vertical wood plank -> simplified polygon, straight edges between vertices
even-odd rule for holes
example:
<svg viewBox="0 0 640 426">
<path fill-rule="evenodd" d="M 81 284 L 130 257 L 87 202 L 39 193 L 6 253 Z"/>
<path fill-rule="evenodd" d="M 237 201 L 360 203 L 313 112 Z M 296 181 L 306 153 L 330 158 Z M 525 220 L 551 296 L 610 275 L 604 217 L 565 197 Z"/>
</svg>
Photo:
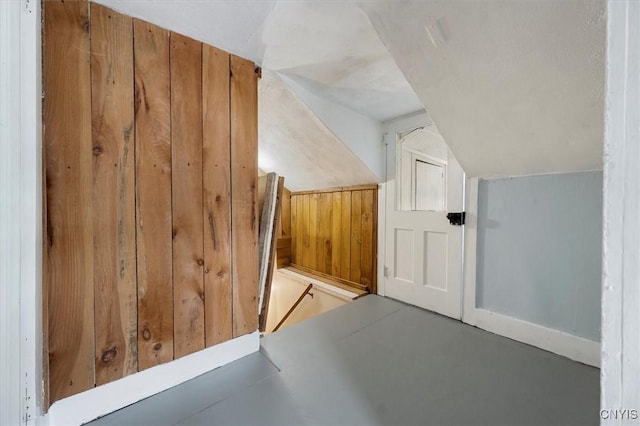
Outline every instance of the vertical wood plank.
<svg viewBox="0 0 640 426">
<path fill-rule="evenodd" d="M 373 248 L 373 224 L 374 198 L 374 190 L 365 190 L 361 192 L 362 196 L 361 209 L 361 269 L 360 283 L 367 286 L 370 290 L 373 278 Z"/>
<path fill-rule="evenodd" d="M 331 267 L 330 274 L 336 277 L 341 277 L 341 266 L 342 258 L 341 260 L 342 253 L 341 249 L 342 233 L 342 192 L 335 192 L 331 194 L 332 200 L 332 216 L 331 239 Z"/>
<path fill-rule="evenodd" d="M 171 183 L 170 69 L 169 64 L 169 33 L 159 27 L 134 19 L 135 134 L 136 138 L 136 219 L 138 283 L 138 368 L 141 370 L 173 360 L 173 318 L 172 251 Z"/>
<path fill-rule="evenodd" d="M 362 218 L 361 214 L 362 200 L 362 191 L 352 191 L 351 223 L 351 263 L 350 280 L 357 283 L 360 283 L 361 273 L 361 254 Z"/>
<path fill-rule="evenodd" d="M 258 330 L 258 261 L 257 182 L 258 169 L 257 160 L 257 78 L 253 63 L 233 55 L 230 59 L 231 73 L 231 125 L 232 207 L 233 314 L 233 336 L 237 337 Z"/>
<path fill-rule="evenodd" d="M 332 211 L 333 205 L 331 192 L 321 193 L 319 197 L 319 215 L 319 235 L 321 254 L 320 252 L 319 267 L 319 271 L 327 274 L 331 274 L 332 268 Z"/>
<path fill-rule="evenodd" d="M 378 189 L 376 188 L 373 192 L 373 234 L 372 255 L 373 259 L 372 276 L 372 280 L 371 285 L 369 289 L 372 294 L 377 294 L 378 264 Z"/>
<path fill-rule="evenodd" d="M 326 259 L 325 240 L 324 230 L 325 226 L 324 222 L 325 216 L 324 211 L 325 207 L 324 202 L 326 193 L 321 193 L 317 195 L 317 208 L 315 225 L 316 239 L 316 254 L 315 267 L 314 269 L 320 272 L 324 272 L 324 268 Z"/>
<path fill-rule="evenodd" d="M 230 176 L 231 172 L 229 110 L 229 54 L 208 45 L 203 45 L 202 95 L 203 99 L 203 167 L 204 247 L 205 332 L 206 347 L 232 339 L 232 298 L 231 275 L 231 199 Z"/>
<path fill-rule="evenodd" d="M 278 196 L 277 196 L 279 181 L 276 173 L 272 172 L 258 178 L 258 211 L 259 233 L 258 237 L 259 269 L 259 298 L 261 292 L 263 292 L 266 281 L 267 274 L 267 270 L 269 263 L 270 247 L 267 246 L 267 241 L 271 242 L 273 236 L 272 232 L 274 231 L 272 224 L 276 222 L 276 218 L 271 216 L 278 201 Z M 275 245 L 277 241 L 272 241 Z"/>
<path fill-rule="evenodd" d="M 280 227 L 281 229 L 281 237 L 292 237 L 292 231 L 291 229 L 292 225 L 291 206 L 292 208 L 291 197 L 291 193 L 288 189 L 284 188 L 283 192 L 282 203 L 282 215 Z"/>
<path fill-rule="evenodd" d="M 343 191 L 341 194 L 341 203 L 342 207 L 341 212 L 341 235 L 340 248 L 341 252 L 340 267 L 340 277 L 349 281 L 351 277 L 351 217 L 352 195 L 352 191 Z"/>
<path fill-rule="evenodd" d="M 46 94 L 44 108 L 47 207 L 46 230 L 46 248 L 48 301 L 50 390 L 51 402 L 93 387 L 95 383 L 93 246 L 93 217 L 92 200 L 93 186 L 91 132 L 91 100 L 89 18 L 88 2 L 46 1 L 44 7 L 46 18 L 44 26 L 44 87 Z"/>
<path fill-rule="evenodd" d="M 291 196 L 290 206 L 291 218 L 291 263 L 295 264 L 299 262 L 297 255 L 298 245 L 298 238 L 301 238 L 301 231 L 298 230 L 297 225 L 298 215 L 302 212 L 298 212 L 297 205 L 297 197 Z M 285 220 L 284 213 L 283 214 L 282 220 Z"/>
<path fill-rule="evenodd" d="M 299 252 L 299 258 L 301 258 L 301 266 L 310 267 L 310 258 L 311 238 L 309 216 L 310 218 L 310 195 L 306 194 L 302 196 L 298 196 L 298 210 L 302 209 L 302 214 L 299 218 L 298 223 L 298 229 L 302 229 L 302 246 L 298 248 Z"/>
<path fill-rule="evenodd" d="M 96 384 L 100 385 L 125 376 L 137 371 L 137 300 L 136 291 L 134 161 L 133 60 L 133 40 L 132 19 L 94 3 L 91 6 L 91 63 L 93 171 L 94 234 L 95 332 L 95 358 Z"/>
<path fill-rule="evenodd" d="M 273 225 L 271 231 L 274 238 L 271 243 L 270 248 L 270 252 L 268 256 L 268 261 L 264 291 L 259 318 L 259 332 L 265 332 L 266 328 L 271 297 L 271 293 L 274 268 L 277 261 L 276 256 L 276 249 L 277 245 L 276 238 L 276 230 L 279 226 L 281 219 L 282 200 L 284 188 L 284 177 L 279 177 L 277 184 L 277 191 L 275 207 L 275 213 Z"/>
<path fill-rule="evenodd" d="M 319 238 L 318 233 L 319 229 L 318 222 L 318 193 L 309 194 L 309 216 L 308 223 L 309 235 L 308 264 L 303 266 L 305 266 L 316 271 L 318 267 L 318 252 Z"/>
<path fill-rule="evenodd" d="M 174 359 L 205 348 L 204 321 L 204 290 L 203 215 L 203 179 L 202 156 L 203 152 L 202 133 L 202 43 L 173 32 L 170 36 L 172 173 L 173 273 L 174 325 Z"/>
</svg>

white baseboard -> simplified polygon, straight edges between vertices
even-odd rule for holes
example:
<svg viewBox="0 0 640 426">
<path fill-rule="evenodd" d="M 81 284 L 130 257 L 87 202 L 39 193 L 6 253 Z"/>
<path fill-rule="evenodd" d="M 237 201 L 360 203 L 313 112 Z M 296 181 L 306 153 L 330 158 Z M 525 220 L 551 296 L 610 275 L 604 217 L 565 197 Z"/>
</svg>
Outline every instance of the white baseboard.
<svg viewBox="0 0 640 426">
<path fill-rule="evenodd" d="M 466 213 L 465 234 L 463 288 L 463 322 L 502 336 L 540 348 L 591 366 L 600 367 L 601 356 L 600 351 L 600 343 L 536 324 L 476 307 L 477 214 L 478 210 L 478 178 L 469 178 L 466 182 L 465 193 L 466 197 L 465 206 Z"/>
<path fill-rule="evenodd" d="M 522 320 L 492 312 L 484 309 L 476 308 L 472 315 L 468 316 L 466 322 L 485 330 L 520 342 L 525 343 L 591 366 L 600 367 L 601 354 L 600 349 L 600 343 Z"/>
<path fill-rule="evenodd" d="M 250 354 L 258 351 L 260 343 L 258 331 L 220 344 L 186 356 L 168 363 L 157 366 L 55 402 L 50 408 L 47 416 L 49 425 L 56 426 L 63 426 L 80 425 L 110 413 L 165 390 Z"/>
</svg>

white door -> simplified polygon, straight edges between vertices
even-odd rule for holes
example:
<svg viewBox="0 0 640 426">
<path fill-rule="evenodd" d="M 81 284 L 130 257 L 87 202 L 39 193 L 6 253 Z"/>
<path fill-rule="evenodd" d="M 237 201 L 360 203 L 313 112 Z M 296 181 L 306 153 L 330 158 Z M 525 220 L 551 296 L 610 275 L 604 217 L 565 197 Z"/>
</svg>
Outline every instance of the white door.
<svg viewBox="0 0 640 426">
<path fill-rule="evenodd" d="M 387 148 L 388 166 L 386 208 L 385 296 L 411 304 L 455 318 L 461 319 L 462 291 L 462 271 L 463 231 L 462 226 L 452 225 L 447 218 L 447 212 L 462 212 L 464 208 L 464 172 L 436 130 L 426 127 L 396 135 L 396 144 L 390 143 Z"/>
</svg>

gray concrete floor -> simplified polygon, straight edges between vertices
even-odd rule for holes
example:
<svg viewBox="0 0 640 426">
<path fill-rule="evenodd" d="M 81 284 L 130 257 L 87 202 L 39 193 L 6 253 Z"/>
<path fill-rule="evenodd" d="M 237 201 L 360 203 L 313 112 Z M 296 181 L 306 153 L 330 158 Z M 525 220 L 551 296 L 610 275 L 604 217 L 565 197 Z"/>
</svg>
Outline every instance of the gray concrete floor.
<svg viewBox="0 0 640 426">
<path fill-rule="evenodd" d="M 263 338 L 261 351 L 90 423 L 94 425 L 467 425 L 576 425 L 599 424 L 599 370 L 524 344 L 489 333 L 432 313 L 377 296 L 367 296 L 319 316 Z"/>
</svg>

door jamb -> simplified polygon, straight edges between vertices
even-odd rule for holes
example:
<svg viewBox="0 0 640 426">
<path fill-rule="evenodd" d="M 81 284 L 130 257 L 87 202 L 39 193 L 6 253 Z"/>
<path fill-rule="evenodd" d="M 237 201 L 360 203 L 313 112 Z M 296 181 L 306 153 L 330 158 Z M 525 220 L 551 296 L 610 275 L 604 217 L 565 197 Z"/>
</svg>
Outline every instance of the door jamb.
<svg viewBox="0 0 640 426">
<path fill-rule="evenodd" d="M 463 233 L 463 269 L 462 298 L 462 322 L 476 326 L 476 285 L 477 247 L 478 192 L 479 178 L 465 178 L 464 202 L 465 207 L 465 221 Z"/>
</svg>

